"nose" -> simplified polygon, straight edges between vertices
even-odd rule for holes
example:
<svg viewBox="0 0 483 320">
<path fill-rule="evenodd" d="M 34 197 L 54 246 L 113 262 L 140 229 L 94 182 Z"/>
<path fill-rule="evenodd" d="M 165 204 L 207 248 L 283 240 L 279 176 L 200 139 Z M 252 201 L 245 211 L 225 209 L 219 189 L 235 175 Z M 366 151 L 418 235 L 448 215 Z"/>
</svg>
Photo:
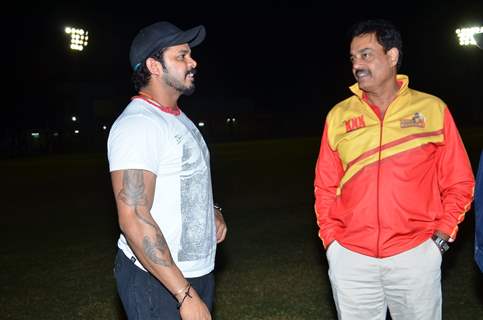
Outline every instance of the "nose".
<svg viewBox="0 0 483 320">
<path fill-rule="evenodd" d="M 191 69 L 192 69 L 196 68 L 197 64 L 197 62 L 191 57 L 189 57 L 188 64 Z"/>
<path fill-rule="evenodd" d="M 354 57 L 351 58 L 351 62 L 352 66 L 353 69 L 357 69 L 361 67 L 362 63 L 361 65 L 362 60 L 361 59 L 354 56 Z"/>
</svg>

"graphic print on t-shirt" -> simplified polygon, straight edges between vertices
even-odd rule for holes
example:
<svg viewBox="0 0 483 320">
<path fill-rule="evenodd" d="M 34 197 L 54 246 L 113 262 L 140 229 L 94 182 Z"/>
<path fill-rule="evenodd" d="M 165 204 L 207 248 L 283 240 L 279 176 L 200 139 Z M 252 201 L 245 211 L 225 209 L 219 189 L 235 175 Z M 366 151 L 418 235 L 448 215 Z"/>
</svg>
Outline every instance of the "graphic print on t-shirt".
<svg viewBox="0 0 483 320">
<path fill-rule="evenodd" d="M 180 248 L 178 255 L 178 261 L 191 261 L 206 258 L 210 253 L 213 246 L 212 231 L 213 225 L 210 219 L 212 214 L 212 195 L 210 175 L 208 164 L 208 154 L 204 155 L 202 150 L 206 148 L 200 133 L 196 130 L 190 130 L 193 136 L 187 135 L 183 145 L 182 164 L 182 172 L 180 177 L 181 189 L 181 208 L 182 230 Z"/>
</svg>

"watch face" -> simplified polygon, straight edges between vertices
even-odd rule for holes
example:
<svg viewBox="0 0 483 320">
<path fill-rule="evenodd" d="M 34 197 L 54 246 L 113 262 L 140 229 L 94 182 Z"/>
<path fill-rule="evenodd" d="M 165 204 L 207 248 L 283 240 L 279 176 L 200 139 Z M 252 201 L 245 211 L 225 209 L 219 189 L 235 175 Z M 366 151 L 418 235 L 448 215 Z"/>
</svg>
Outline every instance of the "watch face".
<svg viewBox="0 0 483 320">
<path fill-rule="evenodd" d="M 445 251 L 449 250 L 449 246 L 447 242 L 445 240 L 438 236 L 432 236 L 433 240 L 435 243 L 439 248 L 442 253 L 447 252 Z"/>
</svg>

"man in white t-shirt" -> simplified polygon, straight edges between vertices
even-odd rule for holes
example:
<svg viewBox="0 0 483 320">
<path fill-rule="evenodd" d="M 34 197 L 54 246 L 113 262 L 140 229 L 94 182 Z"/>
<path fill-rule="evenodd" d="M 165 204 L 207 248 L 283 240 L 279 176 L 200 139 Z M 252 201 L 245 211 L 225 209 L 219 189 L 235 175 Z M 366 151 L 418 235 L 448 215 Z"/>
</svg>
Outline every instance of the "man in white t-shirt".
<svg viewBox="0 0 483 320">
<path fill-rule="evenodd" d="M 191 56 L 191 48 L 202 42 L 205 36 L 205 28 L 200 26 L 184 31 L 168 22 L 158 22 L 142 29 L 133 40 L 130 51 L 130 62 L 133 69 L 133 82 L 137 94 L 111 127 L 108 142 L 108 156 L 113 188 L 117 206 L 121 233 L 118 243 L 119 248 L 114 268 L 119 296 L 129 319 L 211 319 L 210 311 L 214 300 L 214 282 L 213 271 L 217 244 L 225 239 L 227 229 L 220 208 L 213 203 L 210 169 L 209 151 L 198 129 L 178 107 L 177 102 L 181 94 L 190 95 L 194 90 L 194 78 L 197 63 Z"/>
</svg>

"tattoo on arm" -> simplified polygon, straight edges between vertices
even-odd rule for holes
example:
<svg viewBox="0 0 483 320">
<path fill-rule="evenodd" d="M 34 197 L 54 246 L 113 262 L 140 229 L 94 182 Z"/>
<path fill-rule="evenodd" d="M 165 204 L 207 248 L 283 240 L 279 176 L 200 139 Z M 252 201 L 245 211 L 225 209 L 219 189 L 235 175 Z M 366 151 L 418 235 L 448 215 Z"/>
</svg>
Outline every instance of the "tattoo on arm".
<svg viewBox="0 0 483 320">
<path fill-rule="evenodd" d="M 149 211 L 148 205 L 149 203 L 145 190 L 143 170 L 137 170 L 132 169 L 123 171 L 122 188 L 118 194 L 118 198 L 128 206 L 134 208 L 134 211 L 139 220 L 152 227 L 155 231 L 156 241 L 151 241 L 150 237 L 146 235 L 143 240 L 143 248 L 146 255 L 153 263 L 164 266 L 170 266 L 174 263 L 165 239 L 159 228 L 154 222 L 150 216 L 145 213 Z"/>
<path fill-rule="evenodd" d="M 139 219 L 145 223 L 155 228 L 157 227 L 150 221 L 144 217 L 142 211 L 141 213 L 140 207 L 148 207 L 148 202 L 147 197 L 145 193 L 145 188 L 144 181 L 143 170 L 137 170 L 131 169 L 123 171 L 123 177 L 122 184 L 123 186 L 118 195 L 119 199 L 125 203 L 128 207 L 134 207 L 135 212 Z"/>
<path fill-rule="evenodd" d="M 143 245 L 145 253 L 149 258 L 153 262 L 159 265 L 169 267 L 174 263 L 170 253 L 166 242 L 162 234 L 160 232 L 156 234 L 156 242 L 151 242 L 149 237 L 145 236 L 143 240 Z M 161 256 L 156 255 L 159 252 L 161 252 Z"/>
<path fill-rule="evenodd" d="M 144 181 L 143 170 L 125 170 L 123 173 L 122 185 L 123 185 L 118 195 L 123 202 L 130 207 L 135 206 L 146 206 L 147 202 L 145 191 Z"/>
</svg>

